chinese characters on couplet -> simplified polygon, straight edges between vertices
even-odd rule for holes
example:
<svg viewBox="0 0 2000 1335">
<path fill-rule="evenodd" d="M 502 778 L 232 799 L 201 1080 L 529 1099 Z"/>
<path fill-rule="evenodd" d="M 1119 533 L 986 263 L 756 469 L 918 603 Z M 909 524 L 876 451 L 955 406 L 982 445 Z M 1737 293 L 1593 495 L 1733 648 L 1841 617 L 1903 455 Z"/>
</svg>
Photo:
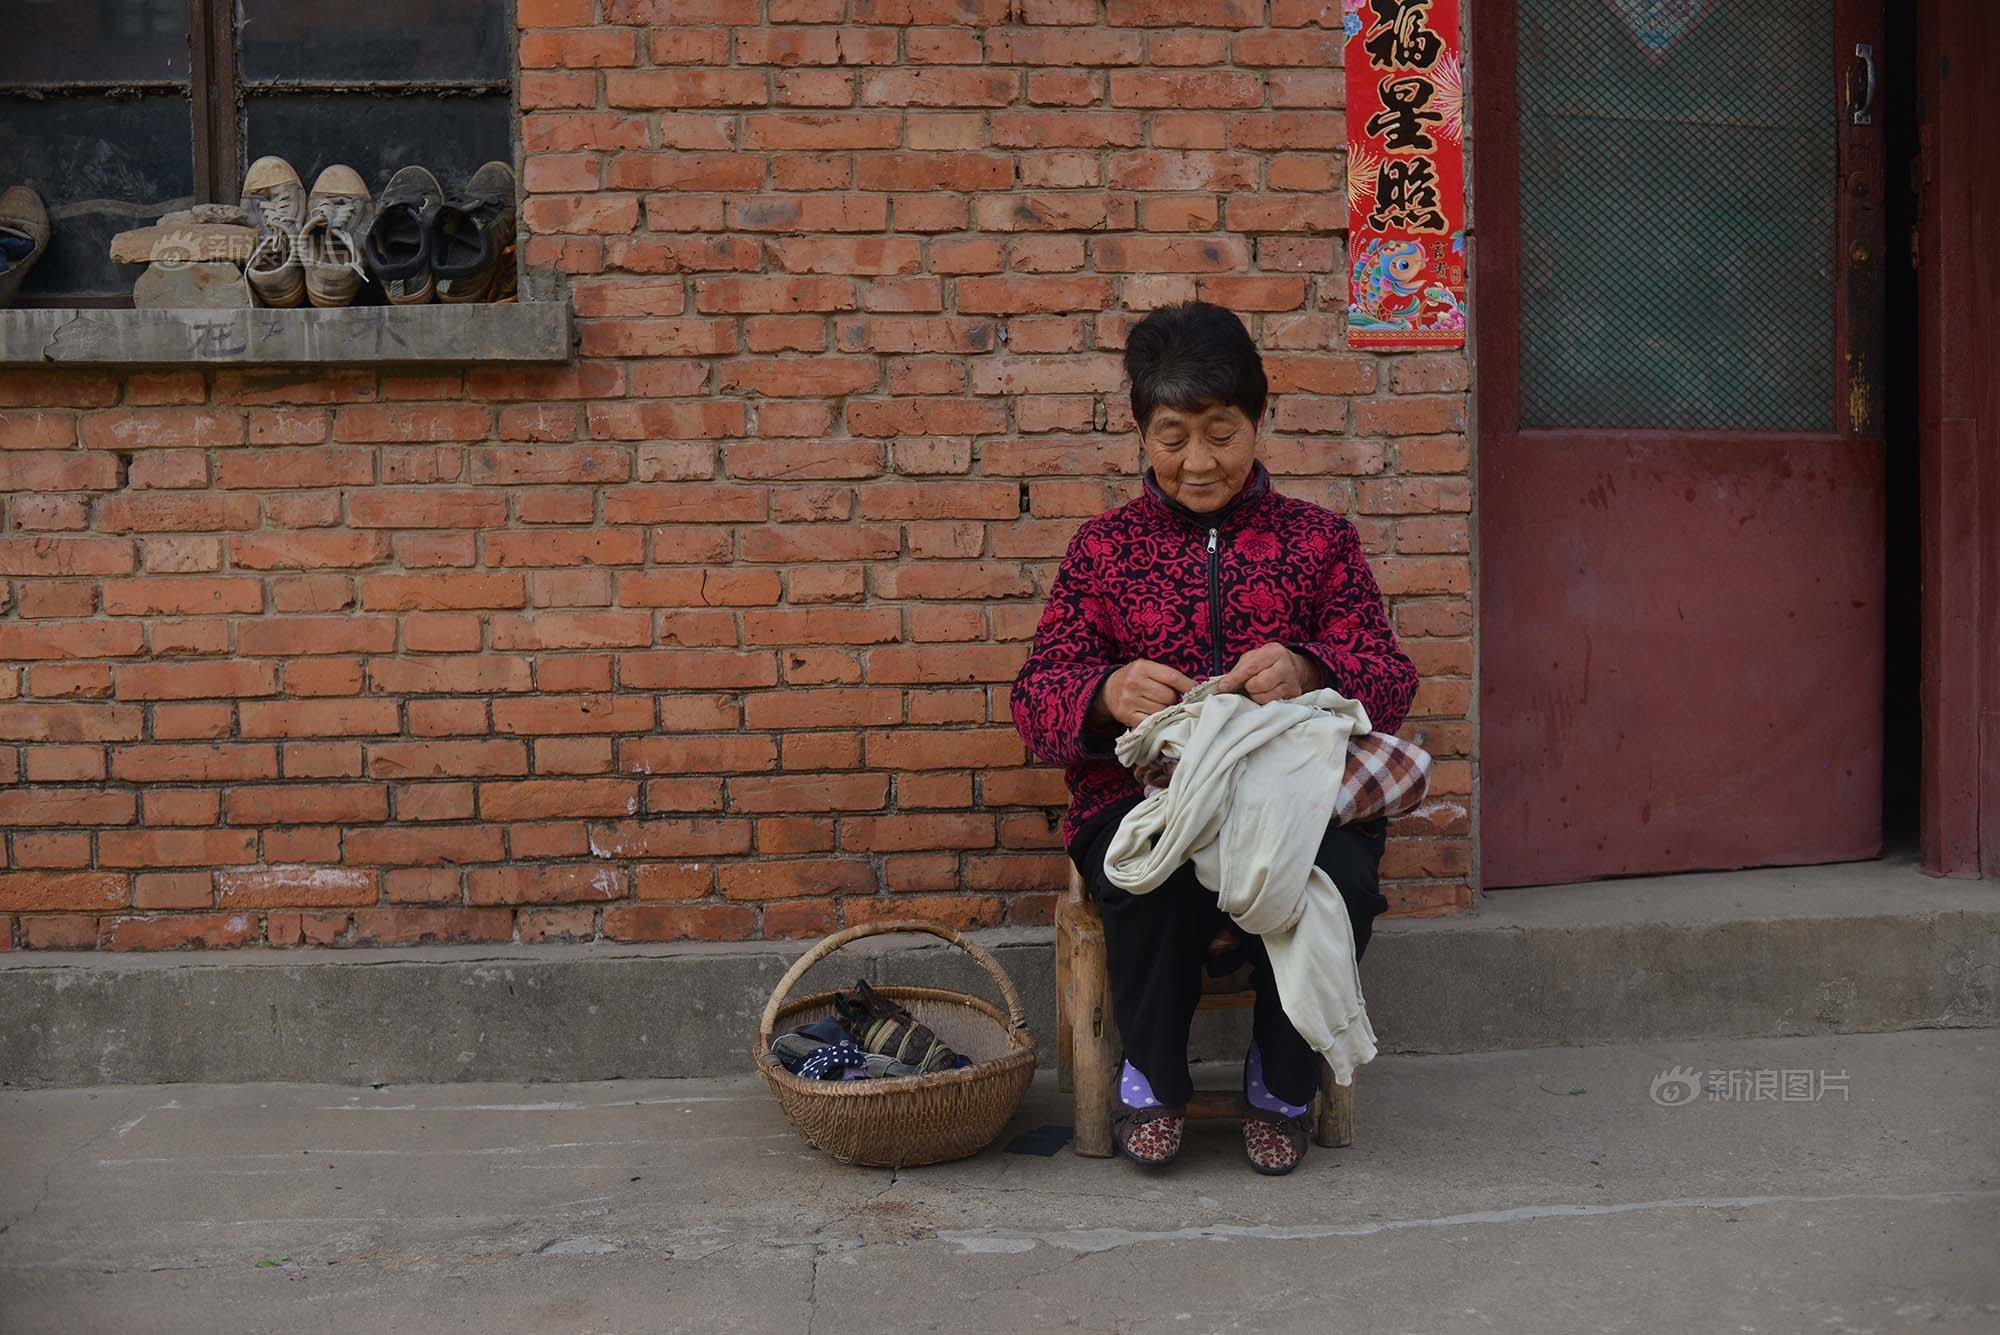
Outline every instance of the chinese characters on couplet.
<svg viewBox="0 0 2000 1335">
<path fill-rule="evenodd" d="M 1348 328 L 1349 346 L 1389 348 L 1461 347 L 1465 337 L 1464 117 L 1459 0 L 1344 0 L 1347 98 L 1350 293 Z"/>
</svg>

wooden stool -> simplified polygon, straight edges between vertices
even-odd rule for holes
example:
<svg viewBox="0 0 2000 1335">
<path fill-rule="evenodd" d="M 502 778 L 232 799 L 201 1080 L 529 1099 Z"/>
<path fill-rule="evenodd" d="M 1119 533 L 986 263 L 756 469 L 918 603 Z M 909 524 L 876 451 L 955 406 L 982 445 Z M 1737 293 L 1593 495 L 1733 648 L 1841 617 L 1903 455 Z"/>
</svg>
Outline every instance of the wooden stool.
<svg viewBox="0 0 2000 1335">
<path fill-rule="evenodd" d="M 1069 888 L 1056 913 L 1056 967 L 1059 1087 L 1074 1095 L 1074 1152 L 1088 1157 L 1110 1157 L 1115 1151 L 1112 1127 L 1122 1050 L 1111 1011 L 1103 922 L 1098 907 L 1088 895 L 1082 878 L 1072 865 Z M 1344 1147 L 1353 1143 L 1353 1087 L 1336 1084 L 1330 1067 L 1322 1063 L 1314 1142 L 1323 1147 Z M 1247 966 L 1220 979 L 1204 974 L 1199 1009 L 1248 1009 L 1255 1004 Z M 1188 1105 L 1189 1119 L 1241 1118 L 1244 1109 L 1240 1093 L 1197 1091 Z"/>
</svg>

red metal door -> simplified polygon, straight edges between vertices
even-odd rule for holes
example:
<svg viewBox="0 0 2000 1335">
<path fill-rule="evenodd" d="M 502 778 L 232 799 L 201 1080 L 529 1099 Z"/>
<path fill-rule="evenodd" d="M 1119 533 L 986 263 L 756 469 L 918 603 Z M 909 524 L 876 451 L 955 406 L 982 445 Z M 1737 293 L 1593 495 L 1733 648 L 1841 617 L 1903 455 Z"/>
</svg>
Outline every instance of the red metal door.
<svg viewBox="0 0 2000 1335">
<path fill-rule="evenodd" d="M 1882 296 L 1882 154 L 1869 54 L 1880 51 L 1882 14 L 1848 0 L 1661 6 L 1634 0 L 1484 0 L 1473 7 L 1477 98 L 1475 177 L 1482 883 L 1492 888 L 1639 873 L 1872 858 L 1881 850 L 1884 475 L 1878 401 Z"/>
</svg>

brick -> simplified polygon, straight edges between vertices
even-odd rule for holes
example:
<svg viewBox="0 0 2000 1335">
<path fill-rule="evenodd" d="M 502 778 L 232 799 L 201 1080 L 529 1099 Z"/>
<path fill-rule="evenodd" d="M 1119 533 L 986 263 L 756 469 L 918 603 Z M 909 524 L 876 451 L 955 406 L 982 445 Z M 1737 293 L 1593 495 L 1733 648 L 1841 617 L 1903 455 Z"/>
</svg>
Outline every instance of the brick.
<svg viewBox="0 0 2000 1335">
<path fill-rule="evenodd" d="M 264 603 L 263 583 L 253 578 L 220 576 L 209 578 L 148 578 L 107 580 L 101 588 L 101 608 L 107 615 L 138 616 L 204 615 L 262 612 Z"/>
<path fill-rule="evenodd" d="M 40 537 L 0 539 L 0 576 L 80 576 L 129 574 L 135 567 L 134 545 L 128 540 L 104 538 Z"/>
<path fill-rule="evenodd" d="M 126 700 L 176 700 L 268 696 L 276 693 L 276 668 L 272 663 L 238 660 L 189 663 L 149 663 L 118 667 L 115 673 L 117 697 Z"/>
<path fill-rule="evenodd" d="M 731 778 L 727 783 L 731 809 L 748 813 L 869 810 L 879 809 L 887 803 L 889 782 L 886 776 L 870 774 L 823 774 Z"/>
<path fill-rule="evenodd" d="M 604 911 L 603 933 L 607 939 L 622 941 L 662 941 L 688 939 L 715 940 L 739 940 L 747 938 L 755 928 L 757 917 L 755 909 L 745 906 L 622 904 L 609 907 Z"/>
<path fill-rule="evenodd" d="M 745 700 L 745 725 L 751 729 L 775 731 L 804 728 L 878 726 L 900 723 L 903 717 L 902 692 L 890 689 L 800 689 L 795 687 L 780 692 L 748 695 Z"/>
<path fill-rule="evenodd" d="M 256 835 L 249 831 L 212 829 L 208 830 L 107 830 L 98 835 L 98 859 L 100 866 L 140 868 L 175 866 L 202 867 L 256 862 Z"/>
<path fill-rule="evenodd" d="M 0 492 L 109 490 L 119 486 L 118 461 L 110 456 L 69 451 L 0 451 Z"/>
<path fill-rule="evenodd" d="M 131 741 L 141 736 L 143 721 L 141 712 L 137 707 L 116 705 L 36 703 L 32 704 L 0 704 L 0 740 L 39 742 L 80 742 Z"/>
<path fill-rule="evenodd" d="M 513 912 L 507 908 L 380 908 L 355 911 L 353 933 L 355 944 L 390 946 L 465 943 L 501 943 L 513 939 Z"/>
<path fill-rule="evenodd" d="M 613 446 L 552 444 L 477 448 L 470 453 L 469 482 L 508 485 L 544 483 L 595 483 L 627 481 L 632 472 L 629 450 Z"/>
<path fill-rule="evenodd" d="M 218 824 L 220 820 L 220 794 L 213 790 L 201 790 L 156 788 L 145 792 L 143 799 L 143 823 L 149 826 L 206 826 Z"/>
<path fill-rule="evenodd" d="M 563 698 L 504 699 L 493 702 L 493 725 L 496 732 L 521 734 L 637 733 L 650 731 L 656 721 L 651 699 L 616 696 L 580 696 Z"/>
<path fill-rule="evenodd" d="M 22 774 L 30 783 L 78 783 L 104 779 L 105 757 L 103 748 L 92 746 L 55 746 L 28 748 L 22 754 Z M 22 789 L 0 794 L 0 813 L 6 812 L 9 799 L 22 796 Z M 0 823 L 6 822 L 6 815 L 0 814 Z"/>
<path fill-rule="evenodd" d="M 287 947 L 301 945 L 325 946 L 338 944 L 347 933 L 351 922 L 350 915 L 344 912 L 300 912 L 282 911 L 265 914 L 265 944 L 275 947 Z"/>
<path fill-rule="evenodd" d="M 638 647 L 650 645 L 653 639 L 651 615 L 641 612 L 606 611 L 602 612 L 544 613 L 532 616 L 499 616 L 492 619 L 492 646 L 497 650 L 527 650 Z"/>
<path fill-rule="evenodd" d="M 467 874 L 468 903 L 477 904 L 569 903 L 609 901 L 626 898 L 626 877 L 621 869 L 600 864 L 478 869 Z"/>
<path fill-rule="evenodd" d="M 382 821 L 388 818 L 387 789 L 377 784 L 345 784 L 341 785 L 298 785 L 245 787 L 232 790 L 226 797 L 225 816 L 228 823 L 250 825 L 350 824 Z"/>
<path fill-rule="evenodd" d="M 1143 140 L 1142 120 L 1137 112 L 1083 111 L 996 111 L 990 118 L 991 145 L 995 148 L 1031 149 L 1074 148 L 1094 149 L 1139 147 Z"/>
<path fill-rule="evenodd" d="M 66 910 L 101 911 L 123 907 L 128 903 L 129 888 L 126 876 L 104 871 L 0 871 L 0 910 L 38 912 Z"/>
<path fill-rule="evenodd" d="M 340 867 L 288 866 L 219 872 L 216 878 L 218 906 L 224 909 L 318 907 L 373 905 L 377 901 L 378 879 L 375 871 Z"/>
<path fill-rule="evenodd" d="M 243 444 L 247 434 L 242 413 L 218 412 L 204 407 L 97 413 L 82 419 L 81 443 L 85 448 L 121 451 L 178 448 L 196 449 Z"/>
<path fill-rule="evenodd" d="M 136 818 L 136 801 L 131 793 L 119 791 L 94 791 L 83 788 L 0 788 L 0 826 L 62 826 L 131 824 Z"/>
<path fill-rule="evenodd" d="M 356 527 L 432 529 L 498 527 L 505 523 L 507 507 L 504 493 L 423 489 L 405 491 L 373 489 L 352 494 L 348 502 L 348 518 Z"/>
<path fill-rule="evenodd" d="M 14 864 L 21 868 L 86 868 L 92 862 L 92 841 L 88 832 L 17 833 L 13 839 Z"/>
<path fill-rule="evenodd" d="M 263 533 L 233 536 L 229 540 L 229 555 L 232 566 L 252 570 L 358 568 L 385 563 L 390 557 L 389 539 L 381 533 L 342 531 L 323 532 Z"/>
<path fill-rule="evenodd" d="M 0 413 L 0 449 L 8 450 L 49 448 L 66 449 L 75 444 L 77 439 L 76 414 L 66 411 L 12 411 Z M 0 401 L 5 401 L 5 388 L 0 386 Z"/>
<path fill-rule="evenodd" d="M 896 114 L 879 112 L 779 113 L 749 113 L 744 118 L 743 147 L 755 151 L 769 151 L 887 149 L 897 147 L 901 136 L 901 120 Z"/>
<path fill-rule="evenodd" d="M 117 950 L 164 950 L 186 948 L 225 948 L 249 944 L 258 938 L 261 923 L 255 915 L 240 913 L 217 913 L 213 914 L 175 914 L 152 916 L 112 916 L 100 921 L 99 948 Z"/>
<path fill-rule="evenodd" d="M 34 915 L 21 918 L 22 948 L 36 950 L 65 950 L 94 949 L 97 944 L 97 918 L 87 915 Z"/>
<path fill-rule="evenodd" d="M 420 611 L 517 608 L 526 605 L 526 581 L 519 574 L 462 574 L 417 576 L 384 574 L 363 577 L 360 584 L 362 606 L 371 610 L 394 611 Z"/>
<path fill-rule="evenodd" d="M 587 530 L 539 532 L 498 532 L 487 536 L 484 546 L 485 564 L 490 567 L 606 565 L 636 565 L 645 560 L 646 536 L 638 529 L 597 529 Z"/>
<path fill-rule="evenodd" d="M 207 870 L 194 872 L 146 873 L 133 877 L 132 907 L 144 910 L 201 910 L 215 907 L 215 875 Z"/>
<path fill-rule="evenodd" d="M 591 824 L 588 843 L 594 856 L 613 858 L 685 858 L 741 855 L 751 849 L 751 825 L 746 819 L 656 818 L 641 820 Z"/>
<path fill-rule="evenodd" d="M 112 755 L 112 777 L 125 782 L 232 782 L 276 778 L 279 770 L 276 749 L 268 744 L 217 743 L 200 745 L 128 745 L 117 748 Z"/>
<path fill-rule="evenodd" d="M 745 69 L 715 69 L 711 70 L 637 71 L 612 71 L 605 76 L 605 102 L 609 107 L 651 109 L 718 107 L 749 107 L 765 105 L 768 99 L 765 75 L 760 71 Z"/>
<path fill-rule="evenodd" d="M 133 656 L 144 651 L 144 633 L 138 625 L 130 623 L 110 623 L 101 621 L 36 624 L 11 624 L 0 621 L 0 660 L 11 662 Z"/>
<path fill-rule="evenodd" d="M 320 737 L 394 734 L 400 731 L 398 706 L 395 700 L 355 699 L 351 700 L 295 700 L 275 702 L 247 701 L 238 706 L 240 732 L 246 738 L 283 737 Z"/>
<path fill-rule="evenodd" d="M 576 69 L 634 65 L 637 57 L 637 35 L 634 31 L 614 29 L 584 29 L 575 31 L 541 31 L 524 33 L 519 43 L 519 60 L 523 69 L 561 67 Z"/>
<path fill-rule="evenodd" d="M 384 652 L 394 649 L 396 628 L 394 618 L 351 616 L 343 617 L 294 617 L 239 623 L 237 634 L 237 650 L 241 654 L 278 657 Z"/>
<path fill-rule="evenodd" d="M 726 865 L 719 868 L 720 890 L 725 899 L 754 900 L 873 894 L 877 887 L 876 871 L 865 859 L 784 859 Z"/>
<path fill-rule="evenodd" d="M 536 779 L 524 781 L 480 784 L 478 796 L 480 815 L 487 820 L 531 820 L 564 817 L 617 816 L 635 814 L 640 803 L 637 783 L 612 779 Z"/>
<path fill-rule="evenodd" d="M 373 826 L 348 830 L 345 837 L 345 861 L 352 866 L 437 866 L 500 861 L 504 854 L 501 830 L 491 826 Z"/>
</svg>

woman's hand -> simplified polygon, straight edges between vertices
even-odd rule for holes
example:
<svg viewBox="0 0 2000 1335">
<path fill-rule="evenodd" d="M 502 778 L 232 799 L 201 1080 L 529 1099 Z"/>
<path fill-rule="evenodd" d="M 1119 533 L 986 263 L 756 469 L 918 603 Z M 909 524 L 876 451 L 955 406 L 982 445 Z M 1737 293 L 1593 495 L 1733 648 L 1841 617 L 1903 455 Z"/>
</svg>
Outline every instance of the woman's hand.
<svg viewBox="0 0 2000 1335">
<path fill-rule="evenodd" d="M 1104 682 L 1092 706 L 1092 722 L 1102 724 L 1109 718 L 1129 728 L 1136 726 L 1152 714 L 1173 704 L 1195 684 L 1191 679 L 1165 664 L 1142 659 L 1129 663 L 1113 672 Z"/>
<path fill-rule="evenodd" d="M 1322 686 L 1319 669 L 1313 660 L 1278 643 L 1265 644 L 1244 654 L 1222 680 L 1217 689 L 1219 694 L 1243 689 L 1255 703 L 1262 704 L 1274 700 L 1291 699 Z"/>
</svg>

